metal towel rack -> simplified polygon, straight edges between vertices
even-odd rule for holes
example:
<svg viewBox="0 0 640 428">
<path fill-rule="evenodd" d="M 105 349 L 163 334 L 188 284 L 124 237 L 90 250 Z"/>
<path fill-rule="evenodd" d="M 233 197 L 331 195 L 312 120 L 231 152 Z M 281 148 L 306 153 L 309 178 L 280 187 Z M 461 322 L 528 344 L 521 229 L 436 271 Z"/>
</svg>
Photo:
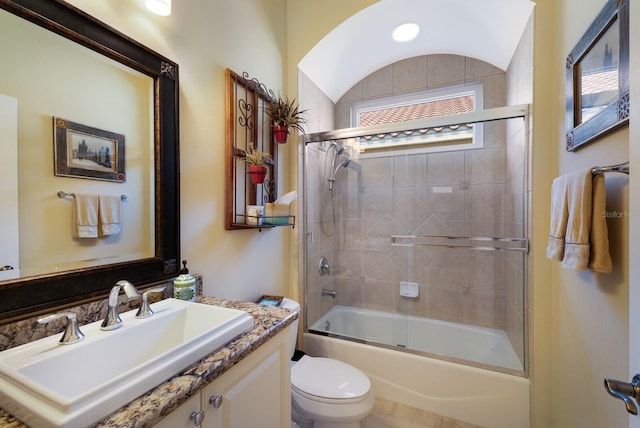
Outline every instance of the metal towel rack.
<svg viewBox="0 0 640 428">
<path fill-rule="evenodd" d="M 507 251 L 528 252 L 528 238 L 509 238 L 487 237 L 467 237 L 463 236 L 457 237 L 451 236 L 429 235 L 391 235 L 391 246 L 427 246 L 468 249 L 486 251 Z"/>
<path fill-rule="evenodd" d="M 609 172 L 618 172 L 623 173 L 629 175 L 629 161 L 622 163 L 614 165 L 599 167 L 594 167 L 592 170 L 592 174 L 597 174 Z"/>
<path fill-rule="evenodd" d="M 76 194 L 74 193 L 70 193 L 62 191 L 58 191 L 57 194 L 59 198 L 65 198 L 70 197 L 72 198 L 76 196 Z M 125 194 L 121 194 L 120 197 L 122 201 L 128 200 L 127 199 L 127 195 Z"/>
</svg>

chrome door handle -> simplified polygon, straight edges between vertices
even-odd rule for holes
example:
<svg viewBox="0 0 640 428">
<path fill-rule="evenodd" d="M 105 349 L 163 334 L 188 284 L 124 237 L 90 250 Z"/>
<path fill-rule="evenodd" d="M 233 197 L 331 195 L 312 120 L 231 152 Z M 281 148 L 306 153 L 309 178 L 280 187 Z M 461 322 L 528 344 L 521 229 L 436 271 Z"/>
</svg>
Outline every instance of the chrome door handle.
<svg viewBox="0 0 640 428">
<path fill-rule="evenodd" d="M 640 398 L 640 374 L 636 374 L 633 378 L 631 383 L 628 383 L 613 379 L 605 378 L 604 381 L 605 388 L 610 395 L 623 401 L 625 404 L 627 412 L 634 415 L 639 414 L 634 399 Z"/>
</svg>

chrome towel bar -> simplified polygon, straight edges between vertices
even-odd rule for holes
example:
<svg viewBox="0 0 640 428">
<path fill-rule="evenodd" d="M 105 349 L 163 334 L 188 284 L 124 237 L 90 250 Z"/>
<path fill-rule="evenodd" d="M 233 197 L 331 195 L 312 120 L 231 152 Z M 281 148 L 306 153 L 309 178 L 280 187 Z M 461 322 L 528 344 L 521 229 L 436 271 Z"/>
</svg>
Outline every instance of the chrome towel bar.
<svg viewBox="0 0 640 428">
<path fill-rule="evenodd" d="M 75 197 L 75 193 L 70 193 L 62 191 L 58 191 L 57 194 L 59 198 L 64 198 L 71 197 L 71 198 Z M 120 197 L 122 201 L 128 200 L 127 199 L 127 195 L 125 194 L 121 194 Z"/>
<path fill-rule="evenodd" d="M 478 237 L 427 235 L 391 235 L 391 246 L 427 246 L 468 249 L 484 251 L 507 251 L 528 252 L 528 238 L 518 238 Z"/>
<path fill-rule="evenodd" d="M 597 174 L 609 172 L 618 172 L 623 173 L 629 175 L 629 162 L 625 162 L 619 164 L 607 166 L 599 167 L 594 167 L 592 170 L 592 174 Z"/>
</svg>

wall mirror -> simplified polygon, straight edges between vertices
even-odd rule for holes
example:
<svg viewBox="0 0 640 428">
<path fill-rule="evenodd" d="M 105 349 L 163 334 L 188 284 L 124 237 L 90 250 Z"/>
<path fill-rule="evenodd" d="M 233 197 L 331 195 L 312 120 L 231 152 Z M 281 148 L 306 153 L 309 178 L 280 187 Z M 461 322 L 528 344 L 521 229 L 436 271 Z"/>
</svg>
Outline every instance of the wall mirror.
<svg viewBox="0 0 640 428">
<path fill-rule="evenodd" d="M 566 150 L 572 151 L 619 127 L 628 123 L 629 113 L 629 0 L 608 0 L 604 7 L 568 56 L 566 63 Z"/>
<path fill-rule="evenodd" d="M 16 138 L 20 160 L 17 165 L 22 168 L 26 157 L 36 161 L 17 173 L 19 179 L 18 190 L 6 189 L 18 199 L 20 258 L 43 262 L 36 268 L 29 267 L 14 278 L 0 277 L 0 323 L 105 295 L 117 280 L 125 278 L 136 284 L 144 284 L 171 278 L 179 272 L 179 164 L 178 65 L 63 1 L 0 0 L 0 29 L 4 76 L 0 76 L 0 107 L 5 98 L 16 100 L 18 130 Z M 54 176 L 53 115 L 67 119 L 126 135 L 126 179 L 108 182 L 84 177 L 58 177 Z M 128 232 L 113 238 L 93 241 L 63 241 L 71 238 L 71 198 L 59 198 L 56 191 L 108 194 L 127 194 L 127 200 L 123 205 L 123 227 L 127 221 Z M 23 86 L 37 89 L 31 93 L 17 91 L 15 84 L 2 84 L 9 74 L 19 75 L 24 81 Z M 44 45 L 43 51 L 56 52 L 50 57 L 44 58 L 35 56 L 36 49 L 25 45 L 27 39 Z M 8 53 L 17 46 L 22 52 L 20 61 L 14 61 Z M 74 246 L 78 248 L 70 256 L 60 255 Z M 0 108 L 0 127 L 7 114 Z M 5 144 L 4 133 L 0 130 L 0 144 Z M 68 45 L 68 51 L 56 50 L 63 44 Z M 80 81 L 86 86 L 74 87 L 70 84 Z M 20 110 L 21 105 L 30 105 L 28 110 Z M 17 34 L 8 33 L 10 26 Z M 36 76 L 30 83 L 27 76 Z M 83 116 L 90 109 L 92 116 Z"/>
</svg>

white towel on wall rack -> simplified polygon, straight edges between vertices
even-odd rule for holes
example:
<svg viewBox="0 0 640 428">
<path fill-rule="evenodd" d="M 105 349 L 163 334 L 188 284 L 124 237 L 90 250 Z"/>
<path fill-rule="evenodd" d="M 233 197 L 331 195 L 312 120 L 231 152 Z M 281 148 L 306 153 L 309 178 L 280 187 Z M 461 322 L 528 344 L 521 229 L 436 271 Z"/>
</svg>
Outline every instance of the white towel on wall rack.
<svg viewBox="0 0 640 428">
<path fill-rule="evenodd" d="M 115 235 L 120 233 L 121 211 L 121 197 L 112 195 L 99 195 L 99 213 L 100 235 L 102 236 Z"/>
<path fill-rule="evenodd" d="M 74 236 L 81 238 L 94 238 L 98 237 L 98 215 L 99 199 L 97 195 L 85 194 L 76 194 L 74 199 L 73 220 Z"/>
</svg>

